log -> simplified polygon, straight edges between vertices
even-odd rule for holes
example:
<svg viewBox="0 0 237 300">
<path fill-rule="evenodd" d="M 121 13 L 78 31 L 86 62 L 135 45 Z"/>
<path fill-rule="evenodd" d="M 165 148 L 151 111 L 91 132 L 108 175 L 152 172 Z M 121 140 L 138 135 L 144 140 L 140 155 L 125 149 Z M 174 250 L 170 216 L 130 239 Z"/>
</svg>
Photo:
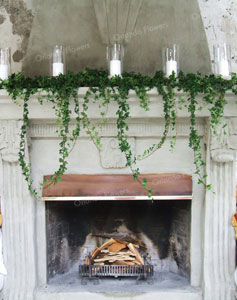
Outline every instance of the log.
<svg viewBox="0 0 237 300">
<path fill-rule="evenodd" d="M 105 249 L 100 251 L 102 252 L 100 253 L 105 253 L 105 254 L 109 253 L 109 250 Z"/>
<path fill-rule="evenodd" d="M 104 262 L 106 261 L 113 262 L 117 260 L 119 261 L 122 260 L 135 261 L 135 258 L 131 257 L 113 257 L 107 256 L 109 257 L 99 258 L 98 258 L 93 261 L 98 262 Z"/>
<path fill-rule="evenodd" d="M 125 261 L 123 260 L 128 261 L 135 261 L 135 259 L 133 258 L 128 258 L 120 257 L 122 258 L 118 258 L 110 259 L 109 262 L 112 263 L 116 261 Z"/>
<path fill-rule="evenodd" d="M 125 261 L 122 260 L 120 261 L 116 261 L 113 263 L 111 264 L 116 265 L 134 265 L 136 264 L 132 261 L 127 261 L 123 260 Z"/>
<path fill-rule="evenodd" d="M 100 254 L 101 250 L 97 247 L 91 252 L 91 263 L 93 263 L 94 259 Z"/>
<path fill-rule="evenodd" d="M 126 248 L 126 244 L 122 243 L 114 242 L 116 243 L 114 243 L 108 247 L 108 249 L 111 253 L 112 252 L 116 253 L 125 248 Z"/>
<path fill-rule="evenodd" d="M 116 255 L 123 255 L 136 256 L 134 253 L 129 250 L 125 251 L 121 251 L 116 253 L 112 252 L 107 253 L 107 255 L 113 255 L 111 256 Z"/>
<path fill-rule="evenodd" d="M 127 245 L 129 243 L 127 241 L 117 238 L 113 238 L 117 241 L 116 242 Z"/>
<path fill-rule="evenodd" d="M 131 251 L 132 252 L 136 255 L 136 257 L 137 261 L 141 263 L 143 265 L 144 265 L 144 261 L 137 249 L 136 249 L 132 243 L 130 243 L 129 242 L 128 247 Z"/>
<path fill-rule="evenodd" d="M 99 247 L 100 251 L 105 249 L 106 248 L 107 248 L 111 245 L 116 242 L 113 238 L 111 238 Z"/>
<path fill-rule="evenodd" d="M 102 264 L 113 264 L 116 262 L 114 261 L 123 262 L 128 262 L 124 264 L 126 265 L 144 265 L 144 261 L 139 252 L 136 248 L 136 246 L 139 247 L 139 245 L 136 245 L 132 243 L 128 243 L 116 238 L 115 239 L 111 238 L 108 240 L 99 247 L 97 247 L 91 251 L 91 263 L 104 265 Z M 89 265 L 89 258 L 88 256 L 85 260 L 85 264 Z M 119 264 L 122 265 L 122 263 Z"/>
<path fill-rule="evenodd" d="M 98 247 L 97 247 L 93 249 L 90 255 L 91 255 L 91 263 L 93 263 L 93 259 L 100 253 L 100 251 Z M 88 255 L 85 259 L 85 264 L 88 265 L 89 265 L 89 259 Z"/>
<path fill-rule="evenodd" d="M 145 245 L 140 239 L 136 238 L 134 238 L 130 236 L 120 233 L 114 233 L 110 234 L 104 233 L 100 233 L 102 234 L 93 234 L 94 236 L 107 238 L 111 238 L 115 239 L 119 242 L 125 242 L 130 243 L 137 244 L 144 250 L 146 250 L 147 249 Z"/>
</svg>

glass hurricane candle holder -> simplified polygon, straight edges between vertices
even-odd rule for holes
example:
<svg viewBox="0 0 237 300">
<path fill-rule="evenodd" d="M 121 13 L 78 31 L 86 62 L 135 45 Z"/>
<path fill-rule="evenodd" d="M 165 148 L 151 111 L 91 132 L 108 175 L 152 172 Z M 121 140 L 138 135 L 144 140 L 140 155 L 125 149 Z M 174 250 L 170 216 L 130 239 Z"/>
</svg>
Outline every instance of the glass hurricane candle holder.
<svg viewBox="0 0 237 300">
<path fill-rule="evenodd" d="M 107 46 L 107 60 L 110 77 L 112 77 L 116 75 L 120 75 L 121 76 L 123 67 L 124 49 L 123 45 L 119 44 L 115 44 Z"/>
<path fill-rule="evenodd" d="M 64 51 L 63 46 L 57 45 L 53 48 L 52 59 L 52 76 L 57 76 L 60 74 L 65 74 L 65 62 Z"/>
<path fill-rule="evenodd" d="M 225 43 L 217 45 L 214 46 L 214 70 L 216 75 L 220 75 L 224 78 L 226 79 L 230 79 L 231 77 L 231 50 L 230 46 Z"/>
<path fill-rule="evenodd" d="M 165 76 L 168 77 L 174 72 L 176 76 L 177 76 L 179 68 L 179 48 L 175 43 L 172 47 L 166 48 L 162 48 L 163 69 Z"/>
<path fill-rule="evenodd" d="M 8 78 L 11 72 L 10 73 L 11 65 L 11 53 L 10 48 L 0 48 L 0 79 L 5 80 Z"/>
</svg>

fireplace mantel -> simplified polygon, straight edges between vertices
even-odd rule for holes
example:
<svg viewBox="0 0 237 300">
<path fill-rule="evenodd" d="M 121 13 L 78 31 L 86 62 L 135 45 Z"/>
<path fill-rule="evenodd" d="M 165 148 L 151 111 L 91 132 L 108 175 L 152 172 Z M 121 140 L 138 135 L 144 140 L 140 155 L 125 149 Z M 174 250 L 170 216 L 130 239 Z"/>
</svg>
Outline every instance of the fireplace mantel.
<svg viewBox="0 0 237 300">
<path fill-rule="evenodd" d="M 235 161 L 237 146 L 237 108 L 235 102 L 236 96 L 228 92 L 226 98 L 228 102 L 225 109 L 226 134 L 220 133 L 219 139 L 211 134 L 207 107 L 197 112 L 198 122 L 198 131 L 201 138 L 203 155 L 206 159 L 206 170 L 209 175 L 208 180 L 212 184 L 214 193 L 206 191 L 198 184 L 193 171 L 193 153 L 188 148 L 189 122 L 189 112 L 185 109 L 178 112 L 177 129 L 177 144 L 172 155 L 167 146 L 140 165 L 142 173 L 175 173 L 192 175 L 193 185 L 190 256 L 191 268 L 190 286 L 185 289 L 177 288 L 136 295 L 123 296 L 123 300 L 133 297 L 138 300 L 153 299 L 167 300 L 172 298 L 178 300 L 234 300 L 235 240 L 235 234 L 230 222 L 235 210 Z M 28 191 L 18 163 L 19 137 L 23 109 L 12 101 L 5 91 L 0 90 L 0 194 L 2 201 L 3 223 L 3 235 L 4 259 L 8 273 L 5 282 L 3 293 L 3 298 L 7 300 L 56 300 L 93 299 L 97 300 L 108 299 L 108 294 L 98 294 L 85 292 L 56 290 L 47 287 L 45 219 L 45 203 L 35 201 Z M 30 121 L 28 145 L 25 158 L 32 163 L 32 176 L 36 182 L 42 181 L 43 175 L 52 174 L 57 166 L 57 159 L 56 155 L 58 142 L 55 123 L 56 118 L 50 104 L 39 105 L 36 95 L 29 100 Z M 109 121 L 102 129 L 102 142 L 108 150 L 99 154 L 83 131 L 79 143 L 71 154 L 68 169 L 68 174 L 131 174 L 125 167 L 124 159 L 117 154 L 115 141 L 116 131 L 115 117 L 116 105 L 113 103 L 107 115 Z M 131 109 L 130 129 L 128 133 L 129 139 L 135 151 L 139 152 L 153 141 L 158 139 L 162 136 L 163 128 L 163 106 L 162 99 L 155 90 L 148 92 L 151 100 L 150 111 L 146 112 L 139 107 L 139 102 L 134 91 L 130 91 L 129 98 Z M 99 117 L 95 104 L 90 104 L 89 115 L 94 121 Z M 87 88 L 80 88 L 78 95 L 81 104 Z M 109 295 L 110 299 L 119 299 L 119 295 Z M 185 93 L 177 92 L 177 96 L 185 97 Z M 201 96 L 196 98 L 201 101 Z"/>
<path fill-rule="evenodd" d="M 77 175 L 63 175 L 61 180 L 57 185 L 49 186 L 46 185 L 43 189 L 42 196 L 42 201 L 104 201 L 117 200 L 124 201 L 128 200 L 132 201 L 141 200 L 192 200 L 192 178 L 190 175 L 180 174 L 148 174 L 139 176 L 140 180 L 146 177 L 148 188 L 153 190 L 152 197 L 148 198 L 147 193 L 144 189 L 138 182 L 134 180 L 132 175 L 122 174 L 114 174 L 107 175 L 103 174 L 89 175 Z M 43 178 L 50 181 L 50 175 Z"/>
<path fill-rule="evenodd" d="M 144 111 L 139 105 L 139 101 L 136 95 L 135 91 L 131 90 L 129 94 L 129 101 L 131 109 L 131 117 L 138 119 L 155 119 L 163 117 L 163 104 L 162 97 L 157 95 L 157 90 L 154 88 L 147 93 L 150 98 L 150 111 Z M 37 99 L 37 94 L 32 96 L 29 102 L 29 118 L 32 120 L 50 120 L 52 121 L 56 119 L 56 117 L 52 108 L 52 105 L 45 100 L 43 105 L 40 105 Z M 0 90 L 0 120 L 3 119 L 7 120 L 16 119 L 22 119 L 22 105 L 17 106 L 8 95 L 6 90 Z M 228 103 L 225 107 L 225 117 L 236 117 L 237 113 L 236 114 L 237 105 L 235 104 L 236 96 L 230 92 L 226 92 L 226 99 Z M 97 104 L 93 104 L 91 101 L 88 112 L 88 116 L 93 119 L 98 119 L 98 113 Z M 111 120 L 115 118 L 116 106 L 115 102 L 111 102 L 106 117 Z M 196 117 L 201 118 L 209 117 L 210 114 L 207 108 L 204 107 L 202 111 L 196 110 Z M 182 118 L 189 118 L 189 112 L 185 108 L 177 111 L 177 117 Z M 89 88 L 83 87 L 78 90 L 78 96 L 81 104 L 83 100 L 83 97 L 88 89 Z M 176 94 L 177 97 L 182 97 L 186 100 L 187 94 L 181 91 L 177 91 Z M 201 103 L 201 95 L 197 96 L 197 101 Z M 18 101 L 21 103 L 21 100 Z"/>
</svg>

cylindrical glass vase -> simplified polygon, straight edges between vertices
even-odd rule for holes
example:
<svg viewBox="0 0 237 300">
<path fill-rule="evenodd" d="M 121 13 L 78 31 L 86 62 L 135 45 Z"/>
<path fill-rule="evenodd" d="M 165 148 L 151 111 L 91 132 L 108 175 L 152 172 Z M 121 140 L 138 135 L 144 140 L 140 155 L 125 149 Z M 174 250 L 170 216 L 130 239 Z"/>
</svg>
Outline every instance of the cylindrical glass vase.
<svg viewBox="0 0 237 300">
<path fill-rule="evenodd" d="M 177 76 L 179 69 L 179 47 L 175 44 L 174 43 L 171 47 L 163 48 L 162 49 L 163 70 L 163 71 L 166 77 L 168 77 L 173 74 L 174 71 L 175 76 Z"/>
<path fill-rule="evenodd" d="M 225 43 L 217 45 L 214 46 L 214 71 L 216 75 L 220 75 L 225 79 L 230 79 L 231 77 L 231 49 L 229 45 Z"/>
<path fill-rule="evenodd" d="M 52 76 L 57 76 L 60 74 L 65 74 L 65 58 L 63 46 L 57 45 L 53 48 L 52 59 Z"/>
<path fill-rule="evenodd" d="M 11 53 L 10 48 L 0 48 L 0 78 L 1 80 L 5 80 L 10 76 L 11 72 Z"/>
<path fill-rule="evenodd" d="M 107 60 L 110 77 L 112 77 L 117 75 L 121 76 L 121 75 L 123 71 L 123 64 L 124 52 L 124 48 L 122 44 L 115 44 L 107 46 Z"/>
</svg>

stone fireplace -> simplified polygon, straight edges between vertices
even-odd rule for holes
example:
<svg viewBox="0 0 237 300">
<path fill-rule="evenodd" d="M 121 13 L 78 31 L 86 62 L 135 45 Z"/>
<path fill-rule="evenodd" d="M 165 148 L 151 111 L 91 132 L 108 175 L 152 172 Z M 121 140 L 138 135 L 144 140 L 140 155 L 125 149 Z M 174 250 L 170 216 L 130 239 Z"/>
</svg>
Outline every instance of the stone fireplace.
<svg viewBox="0 0 237 300">
<path fill-rule="evenodd" d="M 67 283 L 74 282 L 78 287 L 78 264 L 84 264 L 85 258 L 95 247 L 99 247 L 108 237 L 127 236 L 139 240 L 146 247 L 147 261 L 153 265 L 155 274 L 154 278 L 166 275 L 169 280 L 168 273 L 177 274 L 177 281 L 183 284 L 182 277 L 190 280 L 190 239 L 192 184 L 191 177 L 183 174 L 146 175 L 148 182 L 154 188 L 152 200 L 145 195 L 143 188 L 133 181 L 132 175 L 65 175 L 60 183 L 56 186 L 44 189 L 42 198 L 47 200 L 46 205 L 46 229 L 47 251 L 47 276 L 48 284 Z M 73 194 L 82 196 L 73 198 Z M 67 200 L 67 193 L 71 193 Z M 162 281 L 157 279 L 157 284 Z M 71 270 L 75 270 L 74 275 Z M 88 192 L 89 197 L 85 196 Z M 86 200 L 88 197 L 91 201 Z"/>
<path fill-rule="evenodd" d="M 36 202 L 29 193 L 18 163 L 18 137 L 22 108 L 14 105 L 5 92 L 0 91 L 0 188 L 4 221 L 3 234 L 4 258 L 8 274 L 6 278 L 2 297 L 7 300 L 33 300 L 116 299 L 121 298 L 126 299 L 196 300 L 234 300 L 235 241 L 234 231 L 231 225 L 231 218 L 235 210 L 235 171 L 234 166 L 237 144 L 237 122 L 234 98 L 231 94 L 227 95 L 228 104 L 225 111 L 226 135 L 221 134 L 219 139 L 213 137 L 209 129 L 209 121 L 205 110 L 198 112 L 198 131 L 202 139 L 202 150 L 205 158 L 209 181 L 213 187 L 213 192 L 205 191 L 193 174 L 193 153 L 188 147 L 188 113 L 184 110 L 178 113 L 177 140 L 175 149 L 171 153 L 168 142 L 160 151 L 139 164 L 142 174 L 185 174 L 192 178 L 192 199 L 157 199 L 153 201 L 146 199 L 129 199 L 121 201 L 117 199 L 92 201 L 64 201 L 60 200 Z M 109 280 L 97 286 L 90 284 L 82 287 L 79 278 L 74 277 L 77 264 L 96 243 L 103 243 L 102 239 L 92 235 L 101 232 L 118 232 L 123 230 L 139 236 L 149 247 L 156 272 L 163 270 L 163 276 L 154 277 L 155 283 L 136 286 L 133 281 L 116 280 L 118 288 Z M 70 157 L 67 174 L 102 174 L 106 175 L 131 174 L 125 167 L 124 158 L 117 149 L 114 106 L 108 113 L 109 122 L 103 126 L 101 134 L 104 147 L 100 154 L 83 132 Z M 56 132 L 55 118 L 49 104 L 42 107 L 33 97 L 30 101 L 30 124 L 27 159 L 32 163 L 32 175 L 35 182 L 41 182 L 45 175 L 52 174 L 57 167 L 58 138 Z M 161 113 L 162 101 L 153 90 L 149 92 L 151 100 L 151 110 L 145 113 L 139 106 L 135 93 L 130 91 L 131 112 L 130 129 L 128 133 L 130 143 L 136 153 L 140 153 L 162 135 L 163 121 Z M 92 104 L 89 113 L 93 120 L 97 119 L 97 109 Z M 78 98 L 85 94 L 85 88 L 80 88 Z M 180 91 L 179 96 L 185 97 Z"/>
<path fill-rule="evenodd" d="M 46 209 L 47 255 L 47 272 L 48 284 L 60 282 L 60 284 L 68 278 L 69 282 L 75 282 L 78 286 L 78 264 L 84 264 L 85 256 L 97 246 L 100 246 L 106 239 L 98 236 L 100 234 L 125 234 L 139 239 L 146 245 L 150 263 L 154 266 L 155 278 L 170 272 L 174 274 L 183 275 L 177 278 L 180 282 L 183 276 L 189 280 L 190 276 L 190 223 L 191 201 L 186 200 L 170 200 L 157 202 L 147 201 L 115 201 L 92 201 L 85 204 L 75 206 L 74 202 L 46 202 Z M 72 269 L 76 270 L 74 279 L 72 275 Z M 88 282 L 88 289 L 91 285 Z"/>
</svg>

